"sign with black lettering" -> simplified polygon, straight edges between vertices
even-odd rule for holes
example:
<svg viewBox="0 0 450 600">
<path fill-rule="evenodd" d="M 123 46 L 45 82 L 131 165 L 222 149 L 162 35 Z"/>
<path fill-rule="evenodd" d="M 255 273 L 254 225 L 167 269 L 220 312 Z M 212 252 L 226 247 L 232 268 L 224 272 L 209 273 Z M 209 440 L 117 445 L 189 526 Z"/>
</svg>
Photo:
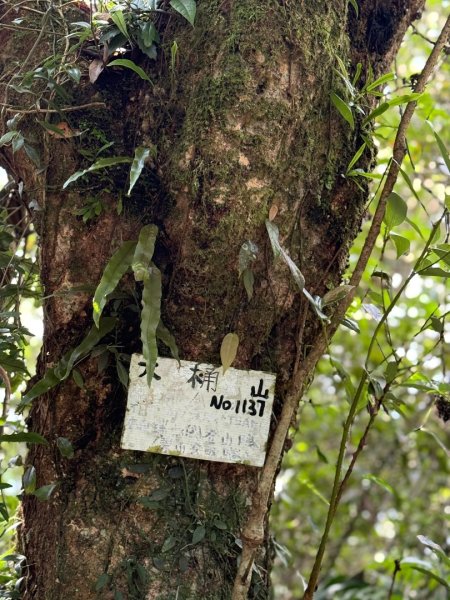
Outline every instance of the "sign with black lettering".
<svg viewBox="0 0 450 600">
<path fill-rule="evenodd" d="M 258 371 L 247 371 L 228 368 L 224 374 L 222 368 L 207 364 L 163 358 L 158 358 L 151 389 L 147 384 L 145 374 L 145 364 L 141 355 L 134 354 L 131 361 L 127 409 L 121 445 L 123 449 L 146 451 L 213 461 L 239 463 L 260 466 L 264 464 L 276 379 L 274 374 Z"/>
</svg>

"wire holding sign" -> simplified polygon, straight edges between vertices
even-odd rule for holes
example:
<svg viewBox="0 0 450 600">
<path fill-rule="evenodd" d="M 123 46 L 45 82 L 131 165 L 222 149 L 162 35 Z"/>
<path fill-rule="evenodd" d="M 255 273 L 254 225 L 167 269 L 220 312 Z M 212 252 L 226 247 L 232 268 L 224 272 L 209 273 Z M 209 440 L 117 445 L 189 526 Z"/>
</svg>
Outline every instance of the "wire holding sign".
<svg viewBox="0 0 450 600">
<path fill-rule="evenodd" d="M 264 464 L 276 379 L 274 374 L 258 371 L 248 371 L 228 368 L 224 374 L 222 369 L 213 365 L 158 357 L 158 379 L 154 379 L 150 389 L 142 375 L 142 356 L 134 354 L 131 361 L 127 409 L 121 445 L 122 449 L 147 451 L 213 461 L 247 464 L 257 466 Z"/>
</svg>

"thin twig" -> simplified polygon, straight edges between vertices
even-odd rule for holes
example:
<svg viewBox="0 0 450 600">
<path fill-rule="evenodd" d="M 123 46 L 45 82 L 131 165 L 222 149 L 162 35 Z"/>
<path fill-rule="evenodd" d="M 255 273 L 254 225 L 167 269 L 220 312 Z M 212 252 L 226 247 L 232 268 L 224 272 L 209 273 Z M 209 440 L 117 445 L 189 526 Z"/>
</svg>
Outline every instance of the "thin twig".
<svg viewBox="0 0 450 600">
<path fill-rule="evenodd" d="M 397 574 L 401 571 L 400 561 L 401 560 L 397 559 L 394 562 L 394 572 L 393 570 L 391 585 L 389 591 L 387 600 L 391 600 L 394 591 L 394 587 Z"/>
<path fill-rule="evenodd" d="M 316 342 L 303 362 L 299 364 L 298 370 L 293 372 L 289 390 L 284 400 L 282 412 L 269 449 L 257 489 L 252 500 L 252 509 L 241 534 L 242 549 L 231 600 L 246 600 L 250 586 L 252 566 L 256 552 L 264 540 L 264 523 L 273 484 L 291 422 L 297 408 L 299 400 L 316 365 L 326 348 L 328 341 L 335 332 L 352 301 L 380 232 L 388 197 L 394 188 L 406 150 L 406 131 L 416 107 L 416 102 L 409 102 L 401 119 L 394 144 L 393 157 L 372 223 L 350 282 L 356 288 L 338 305 L 328 330 L 318 335 Z M 446 44 L 450 29 L 450 16 L 449 16 L 417 82 L 415 92 L 422 93 L 438 61 L 441 52 Z M 305 600 L 310 600 L 314 592 L 315 583 L 304 596 Z M 320 565 L 315 577 L 317 583 L 320 570 Z"/>
<path fill-rule="evenodd" d="M 65 107 L 58 109 L 46 109 L 42 108 L 30 109 L 17 109 L 11 106 L 6 104 L 0 103 L 0 106 L 3 106 L 7 112 L 12 112 L 22 114 L 31 114 L 42 113 L 51 114 L 73 112 L 87 109 L 100 108 L 106 108 L 106 104 L 103 102 L 93 102 L 82 105 Z"/>
</svg>

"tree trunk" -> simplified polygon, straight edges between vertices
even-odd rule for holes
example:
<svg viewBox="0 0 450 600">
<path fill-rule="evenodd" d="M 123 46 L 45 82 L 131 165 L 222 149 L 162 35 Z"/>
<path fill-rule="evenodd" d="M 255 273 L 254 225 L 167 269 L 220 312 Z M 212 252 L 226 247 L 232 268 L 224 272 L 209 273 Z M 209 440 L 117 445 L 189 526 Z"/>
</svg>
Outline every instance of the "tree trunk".
<svg viewBox="0 0 450 600">
<path fill-rule="evenodd" d="M 352 74 L 360 61 L 364 79 L 370 65 L 376 77 L 386 72 L 408 25 L 423 5 L 423 0 L 359 1 L 359 18 L 346 0 L 266 0 L 199 0 L 195 28 L 173 18 L 164 21 L 161 52 L 151 64 L 140 61 L 155 84 L 150 85 L 128 70 L 108 67 L 92 86 L 87 77 L 88 59 L 80 52 L 81 84 L 67 87 L 71 97 L 60 108 L 104 101 L 105 107 L 63 113 L 21 114 L 24 134 L 41 152 L 42 169 L 37 169 L 22 150 L 13 154 L 9 147 L 2 148 L 1 161 L 13 178 L 24 181 L 24 199 L 38 201 L 35 225 L 39 235 L 41 279 L 44 290 L 45 336 L 37 372 L 39 377 L 84 337 L 92 321 L 92 293 L 67 293 L 80 286 L 95 287 L 111 254 L 123 240 L 136 239 L 141 225 L 155 222 L 159 230 L 155 261 L 163 273 L 163 320 L 175 336 L 182 359 L 219 364 L 220 343 L 226 333 L 235 331 L 241 340 L 235 367 L 273 371 L 278 377 L 273 427 L 297 356 L 305 356 L 322 326 L 282 264 L 273 260 L 264 222 L 271 207 L 276 206 L 280 239 L 304 274 L 308 291 L 319 296 L 339 284 L 351 244 L 359 229 L 367 198 L 365 190 L 342 176 L 362 141 L 360 116 L 353 131 L 329 100 L 331 90 L 345 96 L 344 84 L 335 71 L 338 55 Z M 113 598 L 116 590 L 131 599 L 230 599 L 240 549 L 238 540 L 258 482 L 259 468 L 192 460 L 119 450 L 126 398 L 113 364 L 99 372 L 98 358 L 90 356 L 78 366 L 85 382 L 82 389 L 69 379 L 32 403 L 28 427 L 46 437 L 50 445 L 31 447 L 27 461 L 37 469 L 38 486 L 58 481 L 58 489 L 46 503 L 24 496 L 20 546 L 29 563 L 24 598 L 41 600 Z M 1 38 L 3 123 L 30 100 L 9 86 L 12 76 L 36 69 L 55 47 L 62 56 L 66 23 L 87 19 L 69 2 L 49 11 L 47 2 L 36 3 L 47 17 L 44 27 L 36 14 L 3 2 L 3 24 L 23 16 L 22 29 L 3 28 Z M 88 166 L 101 146 L 113 140 L 113 155 L 132 156 L 136 145 L 157 146 L 157 156 L 143 173 L 130 198 L 123 197 L 123 214 L 116 209 L 125 188 L 127 170 L 120 166 L 62 189 L 63 182 L 77 169 Z M 121 290 L 129 293 L 108 306 L 119 324 L 107 341 L 127 354 L 141 350 L 132 281 L 125 279 Z M 257 244 L 254 297 L 249 301 L 238 275 L 238 253 L 247 239 Z M 271 553 L 268 536 L 259 554 L 249 598 L 268 598 Z M 37 123 L 35 117 L 55 124 L 64 121 L 82 136 L 67 139 L 51 135 Z M 87 225 L 74 213 L 95 195 L 105 209 Z M 159 508 L 151 511 L 137 501 L 160 487 L 170 492 Z M 69 438 L 76 452 L 72 458 L 62 457 L 56 446 L 57 437 Z M 207 529 L 204 539 L 192 545 L 192 532 L 201 524 Z M 177 39 L 177 59 L 170 65 L 170 45 Z M 367 151 L 361 162 L 368 168 L 374 158 Z M 85 160 L 79 150 L 92 152 Z"/>
</svg>

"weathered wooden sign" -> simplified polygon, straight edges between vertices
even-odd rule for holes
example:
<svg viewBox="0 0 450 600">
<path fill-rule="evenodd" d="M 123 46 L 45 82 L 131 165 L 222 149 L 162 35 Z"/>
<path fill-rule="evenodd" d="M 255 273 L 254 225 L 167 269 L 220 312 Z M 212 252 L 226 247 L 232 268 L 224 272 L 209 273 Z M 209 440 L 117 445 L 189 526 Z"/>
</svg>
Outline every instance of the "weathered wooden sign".
<svg viewBox="0 0 450 600">
<path fill-rule="evenodd" d="M 127 409 L 121 446 L 124 449 L 145 451 L 215 461 L 247 464 L 257 466 L 264 464 L 276 378 L 274 374 L 258 371 L 247 371 L 228 368 L 224 374 L 222 368 L 207 364 L 182 361 L 166 358 L 158 358 L 151 389 L 147 386 L 143 356 L 134 354 L 131 361 Z"/>
</svg>

